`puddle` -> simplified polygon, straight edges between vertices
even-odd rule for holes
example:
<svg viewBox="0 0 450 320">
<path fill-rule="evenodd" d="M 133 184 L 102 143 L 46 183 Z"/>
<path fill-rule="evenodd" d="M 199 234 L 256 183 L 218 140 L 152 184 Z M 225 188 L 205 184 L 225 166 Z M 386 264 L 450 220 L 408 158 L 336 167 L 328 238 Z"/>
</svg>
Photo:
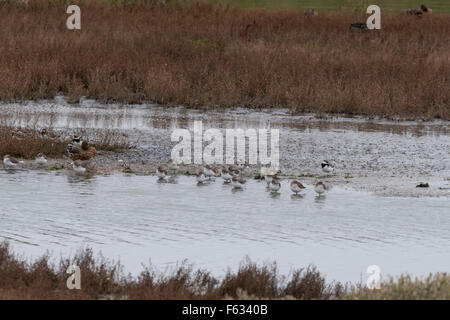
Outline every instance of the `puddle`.
<svg viewBox="0 0 450 320">
<path fill-rule="evenodd" d="M 157 183 L 157 177 L 128 175 L 95 176 L 90 179 L 72 176 L 66 172 L 12 171 L 0 170 L 0 239 L 9 239 L 16 253 L 22 253 L 27 257 L 35 257 L 49 250 L 57 257 L 61 254 L 72 254 L 82 246 L 89 246 L 111 259 L 120 259 L 126 271 L 135 274 L 141 270 L 141 264 L 150 261 L 161 269 L 187 258 L 199 268 L 207 268 L 220 277 L 230 267 L 235 270 L 245 254 L 259 262 L 275 260 L 283 273 L 314 263 L 330 280 L 357 281 L 364 279 L 367 266 L 373 264 L 379 265 L 383 275 L 398 275 L 403 272 L 419 275 L 450 270 L 450 201 L 448 197 L 423 198 L 382 197 L 337 186 L 332 188 L 323 199 L 317 199 L 311 186 L 307 183 L 307 191 L 303 198 L 292 198 L 287 180 L 282 181 L 281 195 L 274 196 L 265 190 L 265 183 L 251 180 L 243 191 L 234 191 L 220 179 L 206 186 L 197 186 L 194 177 L 179 176 L 176 183 Z"/>
</svg>

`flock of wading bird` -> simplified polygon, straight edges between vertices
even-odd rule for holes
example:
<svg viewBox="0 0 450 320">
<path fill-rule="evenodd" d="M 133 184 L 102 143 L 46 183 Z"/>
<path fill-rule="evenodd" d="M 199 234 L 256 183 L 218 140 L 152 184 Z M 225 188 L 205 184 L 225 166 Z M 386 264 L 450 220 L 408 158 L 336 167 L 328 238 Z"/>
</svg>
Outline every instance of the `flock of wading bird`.
<svg viewBox="0 0 450 320">
<path fill-rule="evenodd" d="M 66 149 L 71 160 L 70 164 L 76 174 L 80 175 L 84 175 L 86 172 L 86 168 L 89 164 L 92 158 L 93 158 L 97 155 L 97 151 L 94 147 L 89 145 L 87 141 L 83 141 L 79 136 L 74 136 L 71 143 L 68 144 Z M 7 154 L 3 158 L 3 162 L 5 169 L 12 170 L 23 168 L 24 162 L 17 159 Z M 40 153 L 35 157 L 34 164 L 40 167 L 45 166 L 48 162 L 44 154 Z M 46 135 L 47 133 L 41 132 L 42 135 Z"/>
<path fill-rule="evenodd" d="M 243 189 L 247 181 L 246 177 L 251 176 L 251 170 L 247 161 L 243 161 L 235 165 L 230 165 L 219 167 L 212 165 L 205 165 L 197 172 L 196 176 L 197 184 L 201 185 L 213 182 L 216 177 L 222 177 L 225 184 L 229 184 L 235 189 Z M 79 175 L 85 175 L 87 170 L 85 166 L 89 165 L 91 159 L 97 155 L 97 151 L 93 146 L 89 146 L 88 142 L 83 140 L 78 136 L 74 136 L 71 143 L 68 144 L 66 149 L 71 160 L 71 165 L 74 172 Z M 178 173 L 179 165 L 170 159 L 166 165 L 162 165 L 157 168 L 156 174 L 160 182 L 167 182 L 174 178 Z M 281 188 L 280 179 L 278 175 L 282 173 L 279 170 L 272 174 L 261 175 L 259 179 L 264 179 L 267 185 L 267 189 L 274 193 L 278 193 Z M 24 163 L 9 155 L 5 155 L 3 158 L 4 167 L 9 170 L 21 169 Z M 297 195 L 303 193 L 306 188 L 300 181 L 295 179 L 290 181 L 290 188 L 293 193 Z M 322 171 L 328 174 L 334 172 L 334 166 L 328 160 L 324 160 L 321 164 Z M 320 196 L 324 194 L 328 187 L 323 182 L 319 181 L 314 186 L 315 192 Z M 41 168 L 47 164 L 47 160 L 44 154 L 40 153 L 35 158 L 34 163 Z M 122 159 L 118 162 L 125 165 Z M 268 168 L 267 172 L 270 172 L 270 168 Z"/>
<path fill-rule="evenodd" d="M 411 8 L 406 10 L 405 12 L 407 15 L 419 17 L 419 18 L 425 15 L 431 14 L 432 13 L 432 9 L 428 8 L 426 5 L 422 4 L 419 8 Z M 350 24 L 350 30 L 354 29 L 361 30 L 365 31 L 369 29 L 366 23 L 362 22 L 354 22 Z M 305 16 L 310 17 L 314 17 L 319 15 L 318 11 L 314 9 L 308 9 L 304 11 Z"/>
<path fill-rule="evenodd" d="M 196 173 L 196 180 L 198 185 L 202 185 L 213 182 L 217 178 L 221 178 L 224 180 L 224 184 L 230 184 L 235 189 L 243 189 L 247 181 L 246 177 L 251 176 L 252 173 L 248 163 L 243 161 L 236 165 L 227 165 L 220 168 L 217 166 L 206 164 Z M 177 174 L 179 167 L 171 158 L 166 165 L 162 165 L 157 168 L 156 174 L 158 178 L 158 182 L 167 182 L 173 179 Z M 281 187 L 280 178 L 277 176 L 282 173 L 279 170 L 273 174 L 267 174 L 258 177 L 266 182 L 267 188 L 271 193 L 279 193 Z M 306 188 L 300 181 L 293 179 L 290 183 L 290 190 L 296 195 L 302 194 Z M 327 187 L 323 182 L 319 181 L 315 183 L 314 188 L 319 197 L 323 195 L 327 189 Z M 328 160 L 324 160 L 321 164 L 322 171 L 328 174 L 334 172 L 334 167 Z M 268 168 L 267 172 L 270 172 L 270 168 Z"/>
</svg>

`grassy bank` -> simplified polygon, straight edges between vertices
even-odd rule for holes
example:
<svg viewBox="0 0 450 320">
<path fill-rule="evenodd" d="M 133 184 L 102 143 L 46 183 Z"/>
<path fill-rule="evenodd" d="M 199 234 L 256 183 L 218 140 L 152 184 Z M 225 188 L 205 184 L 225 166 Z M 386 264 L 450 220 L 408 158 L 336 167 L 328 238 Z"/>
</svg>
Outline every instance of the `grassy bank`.
<svg viewBox="0 0 450 320">
<path fill-rule="evenodd" d="M 6 154 L 22 159 L 34 159 L 40 153 L 50 158 L 61 158 L 67 154 L 66 147 L 71 141 L 71 136 L 60 131 L 56 131 L 51 128 L 46 128 L 39 130 L 31 128 L 21 128 L 1 125 L 1 118 L 0 121 L 0 160 Z M 76 130 L 76 134 L 83 137 L 91 141 L 91 145 L 100 151 L 123 151 L 132 147 L 131 143 L 126 141 L 124 137 L 115 130 L 108 130 L 97 130 L 88 135 L 86 130 Z"/>
<path fill-rule="evenodd" d="M 226 3 L 234 6 L 250 8 L 251 7 L 255 7 L 277 9 L 301 9 L 314 8 L 320 10 L 366 10 L 367 7 L 372 4 L 376 4 L 380 6 L 384 12 L 395 12 L 404 11 L 408 8 L 414 8 L 420 6 L 420 4 L 424 3 L 436 12 L 445 13 L 450 13 L 450 2 L 443 0 L 429 0 L 421 2 L 416 0 L 379 0 L 375 1 L 371 0 L 276 0 L 207 0 L 211 3 Z"/>
<path fill-rule="evenodd" d="M 218 279 L 205 270 L 197 270 L 185 263 L 164 272 L 158 271 L 150 266 L 145 268 L 136 278 L 124 274 L 121 264 L 107 260 L 100 255 L 95 256 L 91 249 L 80 250 L 74 257 L 62 258 L 57 265 L 50 263 L 50 256 L 46 255 L 31 262 L 13 254 L 8 243 L 4 242 L 0 244 L 0 299 L 258 299 L 262 298 L 269 299 L 450 299 L 450 276 L 443 274 L 430 275 L 427 279 L 420 280 L 405 276 L 382 283 L 381 290 L 368 290 L 359 285 L 355 286 L 327 282 L 323 275 L 314 267 L 295 270 L 288 276 L 279 275 L 276 264 L 257 265 L 248 259 L 243 260 L 237 272 L 228 271 L 222 278 Z M 75 264 L 81 268 L 81 290 L 68 290 L 66 284 L 68 276 L 66 272 L 69 266 Z"/>
<path fill-rule="evenodd" d="M 382 31 L 364 32 L 350 32 L 349 23 L 356 20 L 364 21 L 367 15 L 353 12 L 325 13 L 313 18 L 305 17 L 301 10 L 269 11 L 258 9 L 239 9 L 195 3 L 177 2 L 166 4 L 156 1 L 133 1 L 126 5 L 124 1 L 109 2 L 98 0 L 82 2 L 82 30 L 69 32 L 65 26 L 67 15 L 62 1 L 35 0 L 27 5 L 12 4 L 0 6 L 0 42 L 5 44 L 0 50 L 0 100 L 7 101 L 34 99 L 51 99 L 60 92 L 75 102 L 83 95 L 106 102 L 138 103 L 148 101 L 171 105 L 206 106 L 222 108 L 240 106 L 255 108 L 264 107 L 287 107 L 295 112 L 342 113 L 411 118 L 437 118 L 450 119 L 450 61 L 448 53 L 450 49 L 450 20 L 447 15 L 434 14 L 420 19 L 400 14 L 382 16 Z"/>
</svg>

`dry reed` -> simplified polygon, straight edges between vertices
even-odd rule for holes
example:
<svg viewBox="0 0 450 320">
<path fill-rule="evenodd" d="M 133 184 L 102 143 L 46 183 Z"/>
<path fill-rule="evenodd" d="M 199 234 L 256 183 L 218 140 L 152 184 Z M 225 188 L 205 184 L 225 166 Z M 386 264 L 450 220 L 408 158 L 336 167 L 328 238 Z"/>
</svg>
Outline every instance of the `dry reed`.
<svg viewBox="0 0 450 320">
<path fill-rule="evenodd" d="M 447 15 L 434 14 L 420 19 L 403 14 L 383 15 L 382 31 L 354 32 L 349 30 L 350 21 L 364 21 L 366 16 L 350 12 L 323 14 L 317 17 L 305 17 L 301 11 L 270 11 L 259 9 L 240 9 L 189 2 L 129 1 L 83 1 L 81 5 L 82 15 L 81 30 L 71 31 L 66 28 L 65 1 L 33 0 L 27 5 L 13 4 L 0 6 L 0 100 L 7 101 L 52 98 L 59 93 L 67 95 L 73 102 L 84 96 L 107 102 L 137 103 L 150 101 L 170 105 L 221 107 L 245 106 L 254 108 L 265 107 L 286 107 L 295 112 L 342 113 L 389 117 L 450 119 L 450 37 L 450 20 Z"/>
<path fill-rule="evenodd" d="M 124 274 L 122 265 L 118 262 L 111 261 L 99 255 L 95 256 L 92 249 L 85 248 L 72 257 L 61 258 L 58 264 L 47 254 L 31 262 L 13 253 L 8 242 L 2 242 L 0 246 L 0 299 L 302 299 L 306 300 L 313 299 L 450 299 L 450 275 L 443 273 L 430 274 L 427 278 L 415 279 L 408 275 L 403 275 L 396 279 L 391 278 L 381 284 L 381 290 L 369 290 L 360 284 L 354 285 L 331 282 L 326 282 L 324 277 L 316 268 L 311 266 L 305 269 L 293 270 L 290 276 L 281 276 L 275 263 L 258 265 L 248 258 L 244 259 L 236 272 L 228 271 L 224 278 L 218 279 L 205 270 L 195 269 L 186 261 L 163 272 L 148 266 L 136 277 Z M 69 276 L 66 271 L 70 265 L 79 265 L 81 272 L 81 290 L 67 290 L 66 281 Z"/>
</svg>

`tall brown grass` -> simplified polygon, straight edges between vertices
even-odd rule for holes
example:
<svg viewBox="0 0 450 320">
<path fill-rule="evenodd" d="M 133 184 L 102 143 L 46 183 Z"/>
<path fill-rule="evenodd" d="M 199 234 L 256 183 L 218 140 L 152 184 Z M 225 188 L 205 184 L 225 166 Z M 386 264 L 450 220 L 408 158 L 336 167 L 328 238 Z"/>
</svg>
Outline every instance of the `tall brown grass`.
<svg viewBox="0 0 450 320">
<path fill-rule="evenodd" d="M 33 159 L 37 154 L 42 153 L 51 158 L 58 158 L 65 154 L 68 141 L 64 141 L 64 139 L 60 139 L 56 136 L 48 136 L 43 134 L 38 130 L 20 128 L 16 128 L 0 126 L 0 158 L 7 154 L 16 157 L 28 159 Z"/>
<path fill-rule="evenodd" d="M 0 299 L 302 299 L 306 300 L 313 299 L 450 299 L 450 275 L 443 273 L 432 274 L 424 279 L 415 279 L 405 274 L 396 279 L 391 278 L 381 284 L 381 290 L 370 290 L 359 284 L 353 285 L 349 284 L 343 285 L 338 282 L 327 282 L 322 274 L 313 266 L 303 269 L 294 270 L 289 276 L 281 276 L 275 263 L 258 265 L 248 258 L 244 259 L 236 272 L 228 271 L 224 277 L 216 278 L 208 271 L 194 268 L 185 261 L 180 264 L 165 271 L 159 271 L 149 265 L 136 278 L 125 274 L 122 264 L 107 259 L 87 248 L 80 250 L 72 257 L 63 257 L 57 262 L 47 254 L 32 261 L 27 260 L 13 253 L 8 242 L 1 242 L 0 247 Z M 81 290 L 69 290 L 66 285 L 68 275 L 66 271 L 70 265 L 79 265 L 81 272 Z"/>
<path fill-rule="evenodd" d="M 248 293 L 252 297 L 263 297 L 268 299 L 289 297 L 300 299 L 327 299 L 342 296 L 341 285 L 325 284 L 325 280 L 318 270 L 311 268 L 303 275 L 301 269 L 290 279 L 280 276 L 274 264 L 269 266 L 265 265 L 259 266 L 248 259 L 244 260 L 237 273 L 228 272 L 225 278 L 221 280 L 214 277 L 206 270 L 196 270 L 186 262 L 164 272 L 158 271 L 151 266 L 146 267 L 136 278 L 124 274 L 121 264 L 104 258 L 100 255 L 96 257 L 91 249 L 87 248 L 79 251 L 75 256 L 61 259 L 58 264 L 51 263 L 50 255 L 45 255 L 31 262 L 26 260 L 12 252 L 9 243 L 4 242 L 0 244 L 0 299 L 209 299 L 240 298 Z M 70 265 L 76 265 L 80 267 L 81 275 L 81 290 L 67 290 L 66 281 L 69 276 L 66 271 Z M 304 295 L 305 287 L 311 287 L 310 295 Z"/>
<path fill-rule="evenodd" d="M 349 31 L 349 22 L 364 21 L 367 16 L 348 12 L 324 14 L 311 18 L 298 11 L 268 11 L 260 9 L 240 9 L 189 2 L 131 1 L 106 1 L 94 0 L 82 2 L 81 30 L 71 31 L 66 29 L 65 1 L 33 0 L 27 5 L 12 4 L 0 6 L 0 101 L 51 98 L 61 92 L 76 102 L 82 95 L 108 102 L 114 101 L 134 103 L 149 101 L 171 105 L 222 107 L 244 106 L 256 108 L 263 107 L 287 107 L 295 112 L 342 113 L 411 118 L 437 118 L 450 119 L 450 20 L 448 16 L 434 14 L 420 19 L 402 14 L 382 15 L 382 31 L 355 32 Z"/>
<path fill-rule="evenodd" d="M 67 154 L 66 147 L 71 141 L 69 136 L 61 131 L 57 131 L 52 128 L 44 128 L 39 130 L 35 128 L 23 127 L 14 127 L 6 125 L 2 125 L 0 120 L 0 160 L 4 155 L 8 154 L 15 157 L 26 159 L 34 159 L 40 153 L 50 158 L 60 158 Z M 89 144 L 100 151 L 118 151 L 130 149 L 134 146 L 117 130 L 109 129 L 96 129 L 88 133 L 87 130 L 79 129 L 74 132 L 91 143 Z"/>
</svg>

